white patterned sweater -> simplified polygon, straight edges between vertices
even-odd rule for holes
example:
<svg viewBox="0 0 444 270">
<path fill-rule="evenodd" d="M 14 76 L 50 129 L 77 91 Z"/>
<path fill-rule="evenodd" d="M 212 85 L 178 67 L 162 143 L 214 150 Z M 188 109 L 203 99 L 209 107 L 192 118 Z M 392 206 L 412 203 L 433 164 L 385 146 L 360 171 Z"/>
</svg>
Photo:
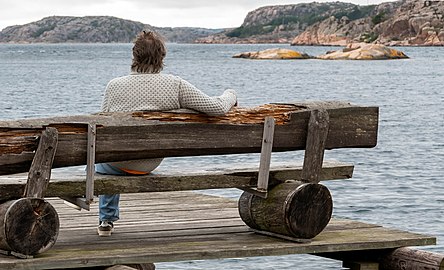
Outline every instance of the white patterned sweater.
<svg viewBox="0 0 444 270">
<path fill-rule="evenodd" d="M 130 75 L 113 79 L 107 85 L 102 106 L 102 112 L 108 112 L 151 111 L 166 111 L 184 108 L 191 109 L 211 115 L 222 115 L 228 112 L 235 104 L 237 100 L 235 91 L 231 89 L 225 90 L 221 96 L 215 97 L 211 97 L 207 95 L 188 82 L 179 77 L 167 74 L 156 73 L 150 74 L 132 73 Z M 158 166 L 163 158 L 158 159 L 153 159 L 135 160 L 119 162 L 114 162 L 110 164 L 126 171 L 150 172 Z"/>
</svg>

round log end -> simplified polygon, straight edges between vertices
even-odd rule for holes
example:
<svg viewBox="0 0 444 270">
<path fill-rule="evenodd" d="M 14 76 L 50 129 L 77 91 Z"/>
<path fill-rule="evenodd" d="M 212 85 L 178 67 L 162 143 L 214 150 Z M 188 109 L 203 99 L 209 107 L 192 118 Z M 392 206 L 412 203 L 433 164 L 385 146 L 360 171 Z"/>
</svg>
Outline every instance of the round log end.
<svg viewBox="0 0 444 270">
<path fill-rule="evenodd" d="M 298 238 L 309 239 L 314 237 L 320 233 L 326 227 L 332 216 L 333 204 L 331 195 L 327 187 L 319 184 L 311 183 L 289 182 L 277 185 L 269 191 L 266 199 L 244 192 L 239 199 L 239 213 L 243 221 L 250 227 L 254 229 L 261 230 Z"/>
<path fill-rule="evenodd" d="M 330 220 L 332 215 L 333 205 L 332 198 L 328 188 L 320 184 L 309 183 L 301 185 L 292 193 L 287 197 L 288 202 L 286 212 L 286 222 L 289 229 L 294 236 L 307 239 L 312 238 L 319 234 L 326 227 Z"/>
<path fill-rule="evenodd" d="M 0 233 L 3 234 L 1 247 L 9 247 L 9 250 L 26 255 L 35 255 L 44 252 L 54 245 L 58 235 L 59 229 L 59 220 L 57 212 L 51 204 L 40 198 L 23 198 L 15 201 L 11 201 L 1 205 L 0 208 L 6 208 L 2 211 L 5 217 L 0 217 L 4 219 L 4 231 Z"/>
<path fill-rule="evenodd" d="M 238 208 L 239 214 L 244 223 L 251 228 L 256 229 L 262 229 L 254 222 L 254 218 L 252 214 L 253 213 L 251 210 L 252 200 L 255 196 L 252 194 L 248 192 L 243 192 L 240 197 L 238 203 Z"/>
</svg>

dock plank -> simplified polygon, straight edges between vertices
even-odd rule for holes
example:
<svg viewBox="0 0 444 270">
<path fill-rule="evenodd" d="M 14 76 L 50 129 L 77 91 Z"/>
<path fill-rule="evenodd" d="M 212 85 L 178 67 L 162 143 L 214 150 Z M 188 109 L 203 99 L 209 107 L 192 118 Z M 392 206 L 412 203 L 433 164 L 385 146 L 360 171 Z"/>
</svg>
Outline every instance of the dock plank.
<svg viewBox="0 0 444 270">
<path fill-rule="evenodd" d="M 436 238 L 382 227 L 378 225 L 343 219 L 333 219 L 324 231 L 308 243 L 296 243 L 253 233 L 241 220 L 237 211 L 237 203 L 231 199 L 216 197 L 188 191 L 177 192 L 122 194 L 122 207 L 121 220 L 116 223 L 116 232 L 110 237 L 98 237 L 96 233 L 97 219 L 97 207 L 95 203 L 90 212 L 74 210 L 63 204 L 62 200 L 55 198 L 48 199 L 59 212 L 61 227 L 58 241 L 52 249 L 31 259 L 21 259 L 0 255 L 0 269 L 45 269 L 76 268 L 120 264 L 151 262 L 164 262 L 239 257 L 299 254 L 374 249 L 435 244 Z"/>
</svg>

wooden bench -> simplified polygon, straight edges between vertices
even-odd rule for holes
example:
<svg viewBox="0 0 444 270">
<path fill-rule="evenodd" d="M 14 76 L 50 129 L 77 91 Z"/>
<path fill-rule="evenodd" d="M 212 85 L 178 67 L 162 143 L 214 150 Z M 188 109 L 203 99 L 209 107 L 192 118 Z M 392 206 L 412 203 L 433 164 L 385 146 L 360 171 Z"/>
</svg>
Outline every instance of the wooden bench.
<svg viewBox="0 0 444 270">
<path fill-rule="evenodd" d="M 362 147 L 367 148 L 376 146 L 378 126 L 378 108 L 357 106 L 341 102 L 317 102 L 309 103 L 271 104 L 252 109 L 236 108 L 223 117 L 213 117 L 196 113 L 152 112 L 119 113 L 17 120 L 0 122 L 0 187 L 0 194 L 3 202 L 0 206 L 0 216 L 4 221 L 0 226 L 0 249 L 28 256 L 42 253 L 55 243 L 58 231 L 58 219 L 56 211 L 43 198 L 52 196 L 70 198 L 81 197 L 75 201 L 87 209 L 96 194 L 128 193 L 216 188 L 239 188 L 245 190 L 239 201 L 239 211 L 244 222 L 258 232 L 305 242 L 321 232 L 331 218 L 332 200 L 327 188 L 318 182 L 322 180 L 350 178 L 354 167 L 348 164 L 323 162 L 324 149 Z M 199 172 L 184 172 L 133 177 L 97 176 L 93 173 L 93 163 L 149 158 L 210 155 L 238 154 L 243 153 L 260 153 L 260 164 L 255 168 L 220 170 L 206 170 Z M 287 163 L 280 167 L 270 165 L 271 152 L 306 150 L 302 167 Z M 51 168 L 81 165 L 87 165 L 86 175 L 73 175 L 67 179 L 57 179 L 57 175 L 51 176 Z M 27 241 L 23 241 L 24 237 L 33 240 L 31 244 Z"/>
</svg>

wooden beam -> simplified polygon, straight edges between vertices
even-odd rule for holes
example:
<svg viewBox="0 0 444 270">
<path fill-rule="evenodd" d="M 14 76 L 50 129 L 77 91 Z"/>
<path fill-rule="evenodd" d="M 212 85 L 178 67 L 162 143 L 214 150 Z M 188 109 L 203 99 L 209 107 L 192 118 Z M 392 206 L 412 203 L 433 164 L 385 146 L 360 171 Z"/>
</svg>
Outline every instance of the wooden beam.
<svg viewBox="0 0 444 270">
<path fill-rule="evenodd" d="M 329 119 L 328 112 L 324 109 L 319 110 L 312 110 L 310 118 L 308 125 L 308 129 L 306 145 L 302 175 L 302 181 L 306 182 L 317 183 L 320 181 L 320 175 L 322 167 L 324 155 L 325 146 L 328 133 L 329 123 Z"/>
<path fill-rule="evenodd" d="M 39 144 L 36 153 L 32 162 L 30 170 L 28 175 L 28 179 L 25 187 L 23 197 L 43 198 L 48 185 L 50 180 L 52 166 L 56 150 L 57 149 L 58 135 L 57 129 L 48 127 L 45 131 L 43 131 L 39 141 Z"/>
<path fill-rule="evenodd" d="M 156 120 L 147 116 L 155 113 L 116 113 L 110 114 L 66 117 L 0 122 L 0 175 L 24 172 L 28 171 L 36 148 L 39 134 L 47 126 L 56 127 L 59 132 L 59 142 L 53 166 L 58 167 L 86 165 L 87 137 L 86 123 L 97 124 L 96 151 L 96 162 L 103 162 L 162 157 L 254 153 L 260 153 L 264 121 L 242 122 L 237 120 L 238 114 L 233 112 L 233 124 L 229 120 L 202 115 L 196 123 L 183 120 L 182 114 L 170 114 L 168 122 L 163 118 Z M 378 108 L 374 107 L 332 106 L 327 109 L 330 116 L 329 135 L 326 142 L 326 149 L 357 147 L 375 147 L 377 139 L 378 117 Z M 293 106 L 293 109 L 281 114 L 280 119 L 275 128 L 273 151 L 282 151 L 301 150 L 306 148 L 307 127 L 311 109 Z M 265 115 L 257 112 L 263 119 L 269 112 Z M 249 116 L 256 114 L 249 112 Z"/>
<path fill-rule="evenodd" d="M 146 176 L 122 176 L 100 175 L 96 174 L 95 178 L 94 193 L 99 194 L 130 193 L 206 189 L 229 188 L 236 188 L 255 187 L 258 175 L 257 165 L 248 168 L 226 169 L 222 169 L 216 170 L 209 167 L 206 171 L 194 172 L 187 172 L 182 169 L 169 169 L 163 173 L 161 168 Z M 75 173 L 68 171 L 53 171 L 51 180 L 46 193 L 46 197 L 70 197 L 83 196 L 85 193 L 85 173 Z M 0 177 L 0 197 L 5 200 L 21 197 L 25 184 L 24 178 L 27 176 L 21 174 L 16 174 Z M 270 169 L 269 179 L 271 183 L 276 183 L 283 182 L 289 179 L 300 180 L 301 176 L 302 166 L 287 162 L 274 165 Z M 321 175 L 321 180 L 338 179 L 347 179 L 352 177 L 353 171 L 353 165 L 345 163 L 333 162 L 325 162 L 323 168 Z"/>
</svg>

